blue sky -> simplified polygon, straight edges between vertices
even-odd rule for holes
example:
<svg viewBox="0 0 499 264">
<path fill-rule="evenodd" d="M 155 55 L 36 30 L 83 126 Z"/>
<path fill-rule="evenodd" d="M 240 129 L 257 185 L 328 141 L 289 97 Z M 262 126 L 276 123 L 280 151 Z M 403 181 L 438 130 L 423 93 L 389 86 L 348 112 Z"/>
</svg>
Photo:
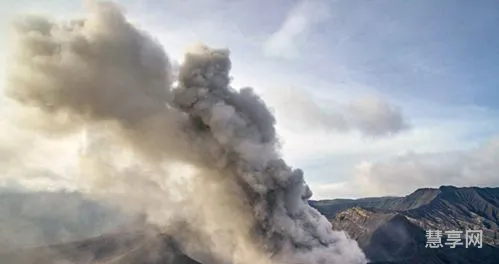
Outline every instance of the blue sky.
<svg viewBox="0 0 499 264">
<path fill-rule="evenodd" d="M 186 47 L 196 42 L 203 42 L 211 46 L 231 48 L 235 87 L 252 86 L 259 92 L 276 114 L 283 144 L 282 151 L 291 164 L 303 168 L 316 198 L 355 197 L 374 195 L 402 195 L 420 187 L 435 187 L 441 184 L 499 186 L 499 178 L 489 173 L 499 168 L 499 147 L 497 143 L 499 132 L 499 79 L 495 76 L 499 69 L 499 3 L 495 1 L 428 1 L 424 0 L 390 1 L 381 0 L 293 1 L 289 0 L 265 1 L 192 0 L 186 1 L 139 1 L 121 1 L 130 20 L 158 39 L 172 59 L 179 60 Z M 1 8 L 0 33 L 6 38 L 8 21 L 19 12 L 39 12 L 65 18 L 84 13 L 82 1 L 17 1 Z M 6 44 L 0 44 L 0 54 L 8 54 Z"/>
</svg>

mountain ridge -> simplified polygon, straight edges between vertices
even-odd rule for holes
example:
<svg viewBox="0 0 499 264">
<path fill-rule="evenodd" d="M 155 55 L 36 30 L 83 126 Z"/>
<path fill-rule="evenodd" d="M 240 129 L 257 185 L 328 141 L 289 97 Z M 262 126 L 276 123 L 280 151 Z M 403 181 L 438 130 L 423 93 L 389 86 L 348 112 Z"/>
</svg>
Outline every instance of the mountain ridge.
<svg viewBox="0 0 499 264">
<path fill-rule="evenodd" d="M 464 264 L 485 263 L 498 263 L 499 253 L 499 188 L 441 186 L 437 188 L 421 188 L 408 195 L 400 197 L 374 197 L 351 200 L 345 199 L 309 202 L 329 219 L 334 229 L 346 231 L 349 235 L 357 241 L 372 263 L 394 263 L 398 264 L 415 263 L 460 263 Z M 439 230 L 443 231 L 458 230 L 463 231 L 468 230 L 483 230 L 483 248 L 460 248 L 452 249 L 448 248 L 432 249 L 425 248 L 426 241 L 425 230 Z"/>
</svg>

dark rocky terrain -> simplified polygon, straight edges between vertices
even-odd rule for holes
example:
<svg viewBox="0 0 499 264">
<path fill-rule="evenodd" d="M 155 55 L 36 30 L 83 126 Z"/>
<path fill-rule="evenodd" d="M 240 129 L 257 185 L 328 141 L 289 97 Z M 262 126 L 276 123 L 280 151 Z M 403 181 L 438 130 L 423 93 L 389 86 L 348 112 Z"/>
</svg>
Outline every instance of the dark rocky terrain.
<svg viewBox="0 0 499 264">
<path fill-rule="evenodd" d="M 460 263 L 464 264 L 485 263 L 499 263 L 499 188 L 458 188 L 450 186 L 443 186 L 437 189 L 420 189 L 409 195 L 402 197 L 365 198 L 354 200 L 344 199 L 321 201 L 311 201 L 310 203 L 329 218 L 334 229 L 344 230 L 359 243 L 372 263 Z M 484 240 L 483 248 L 467 247 L 462 246 L 452 249 L 447 246 L 439 249 L 425 248 L 426 241 L 425 230 L 483 230 Z M 442 243 L 446 242 L 444 236 Z"/>
</svg>

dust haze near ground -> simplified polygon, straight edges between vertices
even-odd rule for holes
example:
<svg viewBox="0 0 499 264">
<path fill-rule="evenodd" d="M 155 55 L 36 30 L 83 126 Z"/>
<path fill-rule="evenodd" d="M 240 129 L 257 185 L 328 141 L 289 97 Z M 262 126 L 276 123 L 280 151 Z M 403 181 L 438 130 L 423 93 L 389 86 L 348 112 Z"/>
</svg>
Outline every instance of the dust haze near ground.
<svg viewBox="0 0 499 264">
<path fill-rule="evenodd" d="M 53 137 L 83 133 L 85 137 L 81 147 L 77 183 L 82 190 L 93 195 L 114 200 L 123 207 L 135 211 L 145 210 L 149 221 L 179 240 L 186 251 L 195 254 L 209 253 L 220 263 L 335 263 L 348 264 L 367 263 L 356 242 L 341 232 L 332 231 L 330 223 L 306 202 L 311 193 L 304 180 L 302 171 L 289 166 L 280 158 L 274 118 L 263 101 L 249 88 L 237 90 L 230 87 L 230 51 L 223 49 L 211 49 L 201 44 L 193 47 L 186 55 L 178 73 L 178 80 L 174 80 L 169 60 L 161 45 L 145 32 L 128 23 L 121 9 L 109 1 L 90 4 L 87 18 L 65 22 L 55 22 L 45 17 L 31 16 L 21 18 L 13 25 L 16 32 L 15 48 L 8 63 L 6 94 L 18 104 L 16 110 L 22 126 Z"/>
</svg>

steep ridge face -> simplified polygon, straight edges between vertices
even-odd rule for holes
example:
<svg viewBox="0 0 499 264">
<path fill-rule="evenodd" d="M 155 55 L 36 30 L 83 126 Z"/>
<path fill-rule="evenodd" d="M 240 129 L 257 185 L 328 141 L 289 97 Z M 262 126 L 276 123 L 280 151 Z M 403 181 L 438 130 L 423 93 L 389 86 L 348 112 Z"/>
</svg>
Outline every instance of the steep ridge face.
<svg viewBox="0 0 499 264">
<path fill-rule="evenodd" d="M 425 229 L 448 230 L 482 230 L 484 234 L 484 242 L 493 245 L 499 244 L 498 236 L 499 214 L 499 205 L 497 197 L 499 192 L 499 188 L 458 188 L 450 186 L 443 186 L 439 188 L 440 192 L 438 196 L 429 204 L 403 212 L 403 214 Z"/>
<path fill-rule="evenodd" d="M 437 189 L 426 188 L 417 190 L 413 193 L 404 197 L 367 198 L 355 200 L 312 201 L 311 204 L 320 211 L 328 215 L 334 229 L 345 230 L 352 238 L 356 239 L 372 263 L 471 263 L 499 263 L 499 248 L 498 207 L 499 188 L 458 188 L 451 186 L 442 186 Z M 471 248 L 459 247 L 452 249 L 448 247 L 437 249 L 426 248 L 426 230 L 445 230 L 483 230 L 483 248 Z"/>
<path fill-rule="evenodd" d="M 372 261 L 394 261 L 405 258 L 408 256 L 413 256 L 417 254 L 417 248 L 418 244 L 424 244 L 424 232 L 418 227 L 403 216 L 397 213 L 387 212 L 377 212 L 371 209 L 364 209 L 359 207 L 355 207 L 339 213 L 336 218 L 330 219 L 334 228 L 344 230 L 356 240 L 370 259 Z"/>
</svg>

